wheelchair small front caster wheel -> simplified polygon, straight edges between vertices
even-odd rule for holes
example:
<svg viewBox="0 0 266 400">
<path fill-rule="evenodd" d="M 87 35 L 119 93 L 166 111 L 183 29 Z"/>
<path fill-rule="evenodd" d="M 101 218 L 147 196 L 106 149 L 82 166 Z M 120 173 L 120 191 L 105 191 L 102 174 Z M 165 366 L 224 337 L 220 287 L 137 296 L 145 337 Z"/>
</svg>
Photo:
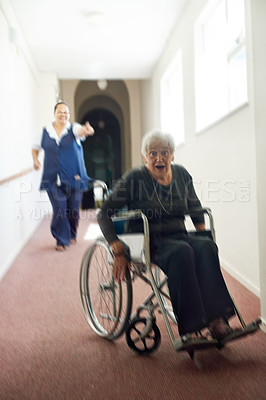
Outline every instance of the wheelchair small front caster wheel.
<svg viewBox="0 0 266 400">
<path fill-rule="evenodd" d="M 129 325 L 126 330 L 126 340 L 129 347 L 134 351 L 140 354 L 147 354 L 152 352 L 157 349 L 159 345 L 161 340 L 161 336 L 160 331 L 158 327 L 155 322 L 152 322 L 150 331 L 143 335 L 147 325 L 147 321 L 144 317 L 139 319 L 134 319 Z"/>
</svg>

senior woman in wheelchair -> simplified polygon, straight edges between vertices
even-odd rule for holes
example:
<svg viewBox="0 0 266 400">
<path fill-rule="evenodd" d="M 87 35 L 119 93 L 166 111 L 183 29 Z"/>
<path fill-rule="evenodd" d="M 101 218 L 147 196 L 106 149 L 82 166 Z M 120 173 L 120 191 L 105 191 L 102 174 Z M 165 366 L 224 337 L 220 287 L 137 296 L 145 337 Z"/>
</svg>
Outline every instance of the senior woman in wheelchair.
<svg viewBox="0 0 266 400">
<path fill-rule="evenodd" d="M 124 255 L 126 250 L 123 244 L 118 238 L 111 217 L 119 210 L 125 206 L 129 209 L 140 209 L 149 218 L 151 260 L 159 266 L 168 277 L 168 286 L 173 309 L 178 325 L 179 333 L 182 339 L 182 350 L 198 344 L 205 346 L 207 342 L 223 340 L 226 336 L 231 334 L 232 330 L 228 323 L 228 319 L 235 314 L 234 306 L 221 273 L 217 246 L 211 239 L 205 236 L 190 237 L 187 233 L 184 222 L 184 215 L 191 212 L 191 218 L 197 231 L 205 230 L 204 215 L 193 216 L 193 210 L 202 206 L 195 192 L 191 176 L 185 168 L 173 163 L 174 159 L 175 144 L 172 136 L 159 131 L 154 131 L 145 135 L 142 142 L 142 151 L 144 166 L 133 169 L 124 174 L 113 189 L 112 193 L 99 211 L 97 216 L 100 227 L 114 254 L 113 275 L 116 280 L 124 279 L 126 270 L 129 266 L 128 260 Z M 207 327 L 211 335 L 204 336 L 196 334 Z"/>
</svg>

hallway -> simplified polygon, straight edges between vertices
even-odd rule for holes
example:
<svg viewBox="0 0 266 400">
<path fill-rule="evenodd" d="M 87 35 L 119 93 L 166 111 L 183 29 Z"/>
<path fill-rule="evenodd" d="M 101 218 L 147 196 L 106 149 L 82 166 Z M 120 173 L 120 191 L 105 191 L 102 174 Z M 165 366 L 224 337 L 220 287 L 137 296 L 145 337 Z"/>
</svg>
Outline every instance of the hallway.
<svg viewBox="0 0 266 400">
<path fill-rule="evenodd" d="M 215 349 L 196 353 L 194 363 L 186 353 L 175 353 L 172 349 L 161 316 L 156 317 L 162 336 L 162 344 L 151 356 L 139 357 L 128 348 L 124 336 L 114 344 L 104 340 L 94 334 L 88 326 L 84 318 L 79 294 L 79 268 L 82 256 L 87 246 L 93 238 L 90 234 L 96 226 L 94 211 L 82 211 L 79 232 L 78 243 L 62 253 L 54 252 L 54 241 L 49 232 L 50 217 L 45 218 L 19 254 L 0 283 L 0 371 L 0 400 L 104 400 L 167 399 L 190 400 L 200 399 L 213 400 L 266 400 L 266 351 L 265 334 L 261 332 L 242 340 L 230 344 L 220 352 Z M 229 288 L 247 323 L 260 315 L 259 299 L 227 274 L 224 274 Z M 146 288 L 140 287 L 141 283 L 136 281 L 133 288 L 135 302 L 140 302 Z"/>
<path fill-rule="evenodd" d="M 83 143 L 87 169 L 93 178 L 102 179 L 111 187 L 118 177 L 130 169 L 143 164 L 140 150 L 142 138 L 146 132 L 158 128 L 171 133 L 176 139 L 175 163 L 185 166 L 193 178 L 199 198 L 204 206 L 212 208 L 223 269 L 259 298 L 262 327 L 266 332 L 266 187 L 265 182 L 266 114 L 264 110 L 266 91 L 265 71 L 266 67 L 266 0 L 158 0 L 132 1 L 114 0 L 111 7 L 107 0 L 67 2 L 62 8 L 62 0 L 0 0 L 0 53 L 1 57 L 0 78 L 0 121 L 2 129 L 0 155 L 1 234 L 0 277 L 4 276 L 26 243 L 32 236 L 49 207 L 48 199 L 39 192 L 41 173 L 33 170 L 32 147 L 39 140 L 43 128 L 54 120 L 53 107 L 60 98 L 70 105 L 70 122 L 83 122 L 88 118 L 93 119 L 95 135 Z"/>
<path fill-rule="evenodd" d="M 0 0 L 0 121 L 1 125 L 0 174 L 1 222 L 0 249 L 0 400 L 133 400 L 137 399 L 190 400 L 266 400 L 266 211 L 265 151 L 266 101 L 266 0 L 126 0 L 80 0 L 65 2 L 61 0 Z M 83 143 L 87 169 L 93 178 L 104 179 L 109 185 L 128 170 L 143 164 L 140 148 L 145 133 L 156 128 L 172 133 L 176 140 L 175 163 L 185 166 L 193 178 L 196 191 L 203 205 L 213 211 L 220 259 L 229 288 L 247 323 L 260 316 L 264 332 L 230 344 L 220 352 L 216 349 L 196 353 L 194 363 L 186 353 L 174 353 L 160 313 L 156 318 L 162 335 L 162 344 L 150 357 L 140 357 L 129 350 L 124 337 L 112 344 L 92 333 L 84 317 L 79 292 L 79 269 L 83 253 L 95 234 L 97 228 L 94 211 L 82 211 L 78 243 L 63 253 L 54 252 L 54 241 L 49 232 L 49 204 L 46 194 L 38 192 L 42 171 L 34 171 L 31 150 L 42 129 L 54 120 L 53 108 L 59 99 L 69 103 L 71 122 L 92 121 L 96 135 Z M 134 302 L 139 304 L 149 289 L 137 280 L 134 284 Z"/>
</svg>

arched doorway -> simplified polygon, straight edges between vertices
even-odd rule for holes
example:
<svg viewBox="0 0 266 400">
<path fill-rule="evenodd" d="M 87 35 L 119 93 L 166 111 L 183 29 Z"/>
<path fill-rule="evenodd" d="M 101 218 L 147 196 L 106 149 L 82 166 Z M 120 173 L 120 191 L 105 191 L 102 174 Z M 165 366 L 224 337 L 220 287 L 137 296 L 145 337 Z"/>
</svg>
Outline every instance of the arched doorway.
<svg viewBox="0 0 266 400">
<path fill-rule="evenodd" d="M 127 87 L 123 81 L 109 80 L 107 89 L 104 91 L 99 90 L 96 81 L 80 81 L 75 90 L 74 99 L 75 121 L 81 123 L 90 112 L 97 110 L 106 110 L 115 116 L 118 122 L 120 129 L 121 153 L 115 155 L 121 158 L 121 169 L 122 173 L 132 167 L 132 156 L 130 118 L 129 95 Z"/>
<path fill-rule="evenodd" d="M 87 138 L 83 143 L 84 157 L 88 175 L 95 179 L 104 181 L 110 189 L 112 188 L 113 182 L 121 176 L 121 132 L 119 123 L 115 115 L 111 111 L 101 108 L 91 110 L 85 114 L 81 121 L 83 125 L 87 120 L 94 128 L 96 133 L 92 136 Z"/>
</svg>

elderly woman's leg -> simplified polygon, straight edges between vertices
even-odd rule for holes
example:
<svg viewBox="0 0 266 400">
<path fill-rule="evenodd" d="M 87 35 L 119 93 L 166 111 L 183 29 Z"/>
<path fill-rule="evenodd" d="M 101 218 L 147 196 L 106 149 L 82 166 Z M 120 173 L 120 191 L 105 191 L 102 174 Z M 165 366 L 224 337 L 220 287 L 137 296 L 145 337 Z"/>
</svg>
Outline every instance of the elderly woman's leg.
<svg viewBox="0 0 266 400">
<path fill-rule="evenodd" d="M 189 238 L 188 241 L 194 252 L 196 263 L 196 272 L 199 286 L 204 307 L 211 330 L 218 336 L 224 336 L 232 331 L 225 321 L 234 314 L 234 306 L 221 272 L 217 246 L 213 241 L 205 237 L 198 237 L 196 238 Z"/>
<path fill-rule="evenodd" d="M 207 326 L 208 322 L 204 307 L 198 282 L 194 252 L 191 246 L 183 240 L 178 240 L 168 239 L 162 241 L 160 252 L 160 266 L 168 277 L 168 284 L 173 310 L 177 318 L 180 336 L 193 332 L 198 331 Z"/>
</svg>

